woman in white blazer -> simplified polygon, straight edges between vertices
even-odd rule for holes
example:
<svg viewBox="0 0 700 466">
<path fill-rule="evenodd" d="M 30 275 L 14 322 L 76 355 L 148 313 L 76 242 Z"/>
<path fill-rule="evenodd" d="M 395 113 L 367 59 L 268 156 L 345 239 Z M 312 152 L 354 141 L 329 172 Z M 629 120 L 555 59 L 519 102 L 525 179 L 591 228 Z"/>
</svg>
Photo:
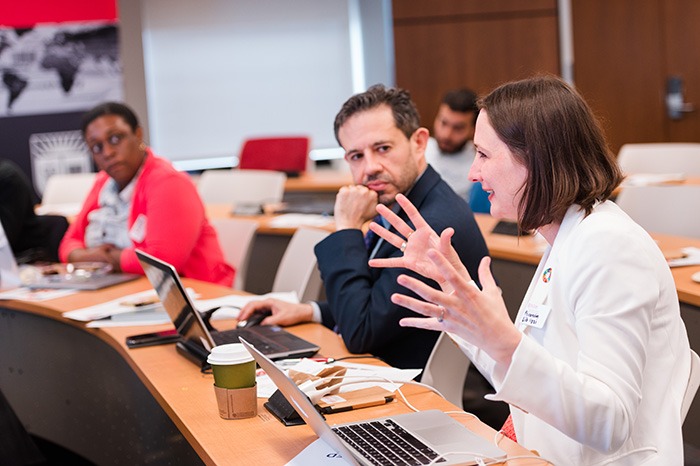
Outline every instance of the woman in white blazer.
<svg viewBox="0 0 700 466">
<path fill-rule="evenodd" d="M 414 224 L 409 226 L 381 205 L 376 210 L 391 222 L 403 238 L 373 223 L 372 230 L 405 252 L 401 259 L 375 259 L 369 264 L 380 267 L 407 267 L 442 284 L 439 291 L 405 275 L 397 281 L 422 297 L 427 303 L 398 293 L 392 300 L 429 318 L 403 318 L 401 325 L 448 331 L 497 390 L 487 398 L 509 402 L 516 441 L 557 465 L 683 465 L 681 403 L 690 372 L 689 344 L 671 272 L 655 242 L 608 198 L 623 178 L 596 119 L 579 94 L 557 77 L 540 77 L 504 84 L 481 100 L 474 141 L 478 152 L 468 176 L 489 192 L 492 216 L 517 220 L 521 230 L 536 230 L 549 244 L 520 308 L 515 323 L 511 322 L 499 290 L 490 271 L 490 258 L 484 258 L 479 269 L 480 291 L 450 246 L 451 229 L 436 235 L 404 196 L 396 198 Z"/>
</svg>

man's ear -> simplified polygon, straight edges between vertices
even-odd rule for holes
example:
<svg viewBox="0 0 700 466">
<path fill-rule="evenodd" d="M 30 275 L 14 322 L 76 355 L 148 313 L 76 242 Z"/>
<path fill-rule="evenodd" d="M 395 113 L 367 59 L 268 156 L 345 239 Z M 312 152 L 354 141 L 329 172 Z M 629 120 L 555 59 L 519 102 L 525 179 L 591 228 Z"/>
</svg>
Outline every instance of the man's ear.
<svg viewBox="0 0 700 466">
<path fill-rule="evenodd" d="M 429 139 L 429 130 L 424 127 L 420 127 L 412 134 L 411 139 L 411 143 L 415 145 L 415 149 L 417 149 L 420 153 L 424 153 L 426 147 Z"/>
</svg>

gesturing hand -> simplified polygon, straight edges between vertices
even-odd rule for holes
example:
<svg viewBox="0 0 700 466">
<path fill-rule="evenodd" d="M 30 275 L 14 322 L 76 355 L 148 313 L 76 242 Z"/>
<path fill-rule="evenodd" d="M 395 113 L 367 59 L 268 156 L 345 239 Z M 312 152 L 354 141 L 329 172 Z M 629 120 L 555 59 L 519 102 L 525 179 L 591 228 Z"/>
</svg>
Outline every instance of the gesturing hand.
<svg viewBox="0 0 700 466">
<path fill-rule="evenodd" d="M 455 268 L 468 278 L 468 273 L 450 242 L 455 231 L 451 228 L 445 229 L 440 236 L 432 229 L 420 214 L 414 205 L 403 195 L 399 194 L 395 198 L 415 227 L 415 230 L 384 205 L 378 205 L 376 209 L 402 236 L 393 233 L 382 226 L 374 222 L 370 224 L 370 229 L 389 243 L 400 249 L 403 253 L 402 257 L 371 259 L 368 264 L 373 267 L 384 268 L 394 267 L 406 268 L 426 277 L 436 281 L 443 286 L 444 282 L 432 261 L 427 257 L 427 251 L 435 249 L 442 253 Z"/>
</svg>

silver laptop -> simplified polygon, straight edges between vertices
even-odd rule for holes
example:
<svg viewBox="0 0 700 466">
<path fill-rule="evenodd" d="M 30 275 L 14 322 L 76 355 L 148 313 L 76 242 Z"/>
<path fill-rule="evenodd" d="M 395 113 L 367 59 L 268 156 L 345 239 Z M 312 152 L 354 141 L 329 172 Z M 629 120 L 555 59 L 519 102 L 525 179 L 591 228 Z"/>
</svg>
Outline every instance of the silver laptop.
<svg viewBox="0 0 700 466">
<path fill-rule="evenodd" d="M 15 288 L 21 285 L 17 263 L 12 251 L 11 246 L 2 225 L 0 223 L 0 290 Z"/>
<path fill-rule="evenodd" d="M 156 291 L 163 306 L 181 337 L 175 346 L 182 354 L 201 366 L 205 366 L 208 353 L 214 346 L 229 343 L 238 343 L 240 336 L 256 343 L 267 356 L 273 359 L 308 357 L 318 353 L 319 346 L 298 337 L 278 326 L 260 325 L 223 331 L 217 331 L 207 326 L 201 314 L 195 307 L 185 289 L 175 268 L 169 264 L 140 250 L 135 251 L 147 277 Z"/>
<path fill-rule="evenodd" d="M 125 273 L 110 273 L 105 275 L 76 279 L 72 278 L 70 279 L 60 275 L 48 275 L 27 285 L 30 289 L 70 289 L 88 291 L 93 291 L 138 279 L 142 275 Z"/>
<path fill-rule="evenodd" d="M 447 465 L 460 464 L 477 464 L 476 458 L 483 458 L 488 464 L 488 460 L 503 460 L 507 454 L 492 442 L 475 434 L 440 410 L 432 410 L 372 419 L 365 421 L 330 426 L 316 409 L 308 398 L 288 376 L 269 359 L 248 342 L 241 338 L 242 343 L 301 417 L 319 437 L 351 464 L 371 465 L 378 464 L 427 464 L 439 457 L 435 464 Z"/>
</svg>

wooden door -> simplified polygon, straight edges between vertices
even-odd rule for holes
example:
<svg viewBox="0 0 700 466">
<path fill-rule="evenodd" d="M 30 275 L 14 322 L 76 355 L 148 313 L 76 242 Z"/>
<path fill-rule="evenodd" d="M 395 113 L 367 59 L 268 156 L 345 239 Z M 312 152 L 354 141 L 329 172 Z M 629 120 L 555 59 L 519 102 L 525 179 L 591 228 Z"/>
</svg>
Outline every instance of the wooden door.
<svg viewBox="0 0 700 466">
<path fill-rule="evenodd" d="M 693 27 L 700 18 L 700 2 L 693 0 L 572 0 L 574 56 L 574 80 L 577 87 L 602 120 L 612 149 L 617 152 L 622 144 L 636 142 L 700 142 L 700 112 L 684 113 L 680 121 L 669 118 L 665 104 L 667 79 L 671 76 L 680 76 L 685 84 L 685 101 L 700 104 L 700 65 L 696 56 L 700 40 L 700 28 Z"/>
</svg>

